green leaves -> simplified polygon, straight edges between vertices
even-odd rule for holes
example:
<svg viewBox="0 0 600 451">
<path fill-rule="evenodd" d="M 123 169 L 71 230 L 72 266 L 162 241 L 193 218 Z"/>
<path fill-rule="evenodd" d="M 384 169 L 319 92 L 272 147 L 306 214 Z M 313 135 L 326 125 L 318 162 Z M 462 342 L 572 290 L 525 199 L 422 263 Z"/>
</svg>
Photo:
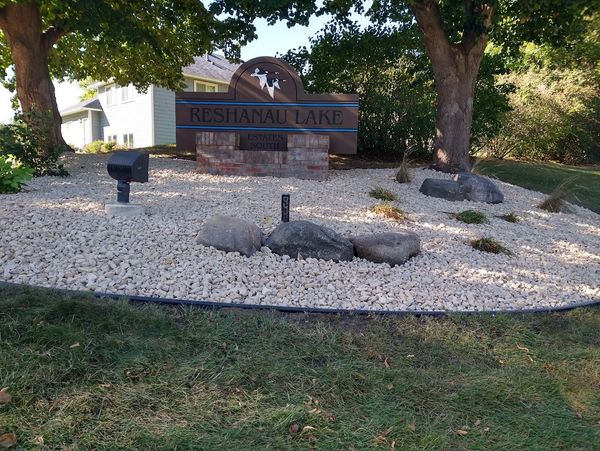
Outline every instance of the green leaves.
<svg viewBox="0 0 600 451">
<path fill-rule="evenodd" d="M 24 166 L 20 165 L 12 155 L 5 156 L 0 154 L 0 193 L 15 193 L 20 191 L 25 183 L 33 177 L 33 170 Z"/>
</svg>

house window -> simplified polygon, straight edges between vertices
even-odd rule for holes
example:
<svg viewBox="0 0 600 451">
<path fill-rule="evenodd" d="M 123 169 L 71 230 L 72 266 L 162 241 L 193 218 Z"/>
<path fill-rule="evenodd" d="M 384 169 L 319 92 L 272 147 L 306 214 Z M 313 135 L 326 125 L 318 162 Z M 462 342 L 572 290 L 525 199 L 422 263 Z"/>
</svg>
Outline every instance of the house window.
<svg viewBox="0 0 600 451">
<path fill-rule="evenodd" d="M 124 104 L 124 102 L 128 102 L 133 100 L 133 85 L 127 85 L 129 86 L 121 87 L 121 100 Z"/>
<path fill-rule="evenodd" d="M 111 106 L 116 104 L 115 87 L 115 85 L 109 85 L 111 86 L 107 86 L 105 90 L 106 94 L 106 102 L 107 106 Z"/>
<path fill-rule="evenodd" d="M 218 85 L 216 84 L 204 82 L 196 81 L 194 81 L 194 91 L 197 92 L 218 92 Z"/>
<path fill-rule="evenodd" d="M 107 138 L 107 142 L 115 142 L 116 144 L 117 140 L 117 135 L 109 135 Z"/>
<path fill-rule="evenodd" d="M 134 143 L 133 134 L 129 133 L 131 134 L 124 134 L 123 137 L 123 143 L 126 147 L 131 148 L 132 148 L 134 147 Z"/>
</svg>

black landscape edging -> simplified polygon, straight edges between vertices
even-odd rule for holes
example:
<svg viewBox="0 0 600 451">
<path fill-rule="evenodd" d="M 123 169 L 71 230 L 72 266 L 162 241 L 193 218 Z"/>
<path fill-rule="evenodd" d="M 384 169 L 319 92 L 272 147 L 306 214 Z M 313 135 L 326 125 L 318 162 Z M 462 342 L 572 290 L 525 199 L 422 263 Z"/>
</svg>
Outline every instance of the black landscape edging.
<svg viewBox="0 0 600 451">
<path fill-rule="evenodd" d="M 73 294 L 92 295 L 97 298 L 104 299 L 122 300 L 139 303 L 149 303 L 165 305 L 187 305 L 194 306 L 204 309 L 212 309 L 216 310 L 225 309 L 263 310 L 276 311 L 287 313 L 345 314 L 350 315 L 376 315 L 413 316 L 426 316 L 439 317 L 456 314 L 465 315 L 473 315 L 482 314 L 491 315 L 504 314 L 517 315 L 524 314 L 565 312 L 579 308 L 596 306 L 600 305 L 600 299 L 565 306 L 517 310 L 513 309 L 505 310 L 461 311 L 429 310 L 378 310 L 325 308 L 317 307 L 300 307 L 269 305 L 247 304 L 167 298 L 106 293 L 46 287 L 0 281 L 0 286 L 4 285 L 69 292 Z"/>
</svg>

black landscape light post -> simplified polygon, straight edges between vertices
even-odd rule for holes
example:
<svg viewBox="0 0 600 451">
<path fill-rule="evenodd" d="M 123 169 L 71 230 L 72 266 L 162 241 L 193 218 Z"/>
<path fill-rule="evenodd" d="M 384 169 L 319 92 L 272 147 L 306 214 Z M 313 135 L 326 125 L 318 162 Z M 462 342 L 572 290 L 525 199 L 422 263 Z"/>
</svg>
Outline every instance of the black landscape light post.
<svg viewBox="0 0 600 451">
<path fill-rule="evenodd" d="M 281 200 L 282 222 L 289 222 L 289 215 L 290 199 L 290 195 L 288 194 L 283 194 Z"/>
<path fill-rule="evenodd" d="M 110 176 L 117 181 L 117 201 L 120 203 L 129 203 L 130 187 L 130 182 L 139 182 L 144 183 L 148 181 L 149 153 L 127 152 L 115 152 L 110 157 L 107 164 L 107 170 Z"/>
<path fill-rule="evenodd" d="M 110 157 L 107 163 L 107 169 L 108 173 L 113 179 L 117 180 L 117 204 L 107 204 L 104 209 L 109 216 L 136 216 L 144 213 L 143 205 L 129 204 L 130 188 L 130 182 L 137 182 L 144 183 L 148 181 L 149 154 L 136 152 L 115 152 Z"/>
</svg>

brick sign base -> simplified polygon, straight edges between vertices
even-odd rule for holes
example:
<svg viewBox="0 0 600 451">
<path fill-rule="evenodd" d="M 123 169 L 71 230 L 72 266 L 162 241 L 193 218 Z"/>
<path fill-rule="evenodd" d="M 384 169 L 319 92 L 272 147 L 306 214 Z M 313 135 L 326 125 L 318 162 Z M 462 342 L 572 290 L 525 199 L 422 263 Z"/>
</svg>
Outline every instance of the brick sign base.
<svg viewBox="0 0 600 451">
<path fill-rule="evenodd" d="M 328 166 L 329 136 L 325 135 L 293 134 L 287 134 L 287 151 L 267 150 L 255 150 L 251 151 L 240 149 L 240 137 L 238 133 L 230 132 L 201 132 L 196 134 L 197 172 L 219 175 L 254 176 L 292 177 L 304 179 L 324 180 L 327 176 Z"/>
</svg>

